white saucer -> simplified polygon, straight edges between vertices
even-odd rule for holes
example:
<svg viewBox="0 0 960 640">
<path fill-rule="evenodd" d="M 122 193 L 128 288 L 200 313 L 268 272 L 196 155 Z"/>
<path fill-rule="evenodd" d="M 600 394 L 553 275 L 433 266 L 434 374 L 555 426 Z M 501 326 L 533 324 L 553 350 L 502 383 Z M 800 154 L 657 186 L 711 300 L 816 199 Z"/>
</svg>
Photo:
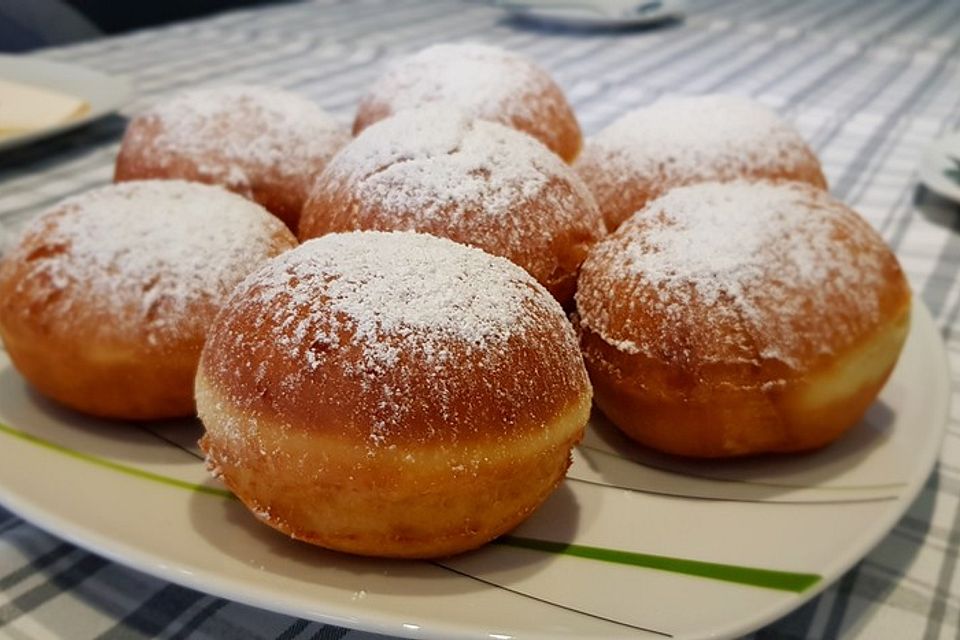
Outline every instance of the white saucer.
<svg viewBox="0 0 960 640">
<path fill-rule="evenodd" d="M 505 10 L 514 16 L 562 26 L 594 28 L 619 28 L 648 25 L 682 17 L 684 13 L 683 1 L 674 0 L 492 0 L 493 4 Z"/>
</svg>

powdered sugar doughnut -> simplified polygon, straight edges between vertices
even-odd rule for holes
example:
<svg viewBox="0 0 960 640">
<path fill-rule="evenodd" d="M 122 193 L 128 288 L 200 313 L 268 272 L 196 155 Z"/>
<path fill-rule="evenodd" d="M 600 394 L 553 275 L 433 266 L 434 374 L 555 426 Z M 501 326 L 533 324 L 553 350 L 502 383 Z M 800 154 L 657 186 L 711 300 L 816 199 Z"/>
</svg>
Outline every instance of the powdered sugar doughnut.
<svg viewBox="0 0 960 640">
<path fill-rule="evenodd" d="M 446 237 L 509 259 L 526 269 L 561 302 L 569 301 L 575 288 L 577 271 L 589 248 L 605 231 L 593 198 L 574 171 L 532 138 L 496 123 L 475 120 L 450 106 L 431 106 L 395 115 L 367 129 L 339 153 L 318 180 L 303 212 L 299 235 L 302 240 L 332 232 L 356 230 L 411 230 Z"/>
<path fill-rule="evenodd" d="M 639 442 L 667 452 L 693 456 L 714 457 L 810 449 L 829 443 L 860 420 L 893 368 L 908 331 L 911 293 L 895 257 L 865 221 L 826 193 L 808 185 L 733 182 L 701 184 L 677 188 L 650 203 L 594 249 L 583 267 L 576 299 L 583 352 L 596 392 L 597 404 L 614 423 Z"/>
<path fill-rule="evenodd" d="M 582 137 L 575 115 L 559 87 L 545 71 L 526 58 L 499 48 L 476 44 L 441 44 L 429 47 L 417 53 L 397 61 L 374 84 L 359 104 L 353 127 L 355 135 L 374 123 L 394 113 L 432 103 L 448 103 L 461 109 L 471 117 L 499 122 L 533 136 L 566 161 L 571 162 L 580 150 Z"/>
<path fill-rule="evenodd" d="M 403 557 L 437 557 L 476 547 L 514 527 L 545 499 L 563 477 L 589 414 L 592 395 L 573 331 L 560 307 L 540 285 L 517 266 L 473 248 L 422 234 L 364 232 L 329 235 L 310 241 L 270 262 L 240 285 L 225 306 L 204 348 L 196 384 L 198 411 L 207 431 L 201 442 L 211 468 L 263 522 L 295 538 L 329 548 L 360 554 Z"/>
<path fill-rule="evenodd" d="M 115 169 L 115 181 L 175 178 L 220 185 L 261 204 L 295 231 L 300 212 L 314 180 L 330 159 L 350 138 L 348 131 L 315 103 L 287 91 L 261 86 L 238 85 L 200 88 L 184 92 L 154 106 L 131 120 L 122 142 Z"/>
<path fill-rule="evenodd" d="M 651 200 L 675 187 L 699 182 L 746 179 L 793 180 L 826 189 L 826 182 L 817 159 L 798 133 L 765 107 L 746 98 L 721 95 L 706 95 L 668 99 L 626 114 L 589 140 L 575 166 L 595 196 L 608 228 L 612 230 Z"/>
<path fill-rule="evenodd" d="M 207 328 L 228 293 L 247 274 L 269 258 L 296 245 L 295 239 L 284 225 L 258 205 L 217 187 L 179 181 L 147 181 L 105 186 L 64 201 L 31 223 L 17 245 L 0 261 L 0 335 L 15 366 L 40 392 L 67 406 L 91 414 L 112 418 L 145 419 L 191 415 L 194 411 L 193 380 Z"/>
</svg>

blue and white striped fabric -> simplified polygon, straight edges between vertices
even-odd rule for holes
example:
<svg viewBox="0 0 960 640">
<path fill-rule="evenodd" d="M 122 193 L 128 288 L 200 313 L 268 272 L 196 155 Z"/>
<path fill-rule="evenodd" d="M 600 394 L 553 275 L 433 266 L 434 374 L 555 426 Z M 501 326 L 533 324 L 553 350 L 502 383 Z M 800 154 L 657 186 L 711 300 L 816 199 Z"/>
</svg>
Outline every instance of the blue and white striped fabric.
<svg viewBox="0 0 960 640">
<path fill-rule="evenodd" d="M 276 85 L 303 93 L 348 122 L 360 94 L 391 57 L 440 41 L 478 40 L 510 48 L 536 60 L 564 86 L 588 135 L 621 113 L 667 94 L 725 92 L 749 95 L 775 108 L 797 125 L 822 159 L 833 193 L 863 214 L 895 249 L 919 298 L 929 307 L 946 341 L 953 374 L 954 408 L 939 464 L 911 509 L 874 551 L 821 596 L 777 623 L 756 633 L 756 637 L 957 638 L 960 631 L 960 402 L 956 402 L 960 381 L 960 207 L 917 186 L 917 164 L 923 149 L 935 138 L 960 126 L 960 2 L 948 0 L 813 1 L 691 0 L 686 20 L 657 28 L 620 32 L 582 31 L 516 22 L 487 5 L 439 0 L 320 1 L 274 5 L 39 53 L 44 58 L 72 62 L 135 80 L 139 97 L 121 113 L 127 117 L 168 93 L 203 83 L 237 81 Z M 0 510 L 0 638 L 184 638 L 372 639 L 378 636 L 299 620 L 211 597 L 137 573 L 74 547 Z M 112 116 L 78 132 L 0 155 L 0 251 L 25 221 L 62 198 L 108 181 L 125 118 Z"/>
</svg>

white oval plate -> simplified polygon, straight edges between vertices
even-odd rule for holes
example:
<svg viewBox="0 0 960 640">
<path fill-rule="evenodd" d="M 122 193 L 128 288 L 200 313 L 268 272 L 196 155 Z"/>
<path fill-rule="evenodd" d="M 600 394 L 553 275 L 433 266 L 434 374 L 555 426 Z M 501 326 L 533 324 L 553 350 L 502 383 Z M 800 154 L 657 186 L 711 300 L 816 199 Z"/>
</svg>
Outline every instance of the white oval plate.
<svg viewBox="0 0 960 640">
<path fill-rule="evenodd" d="M 960 203 L 960 131 L 956 131 L 937 140 L 928 147 L 922 157 L 919 167 L 919 178 L 926 186 L 939 195 Z"/>
<path fill-rule="evenodd" d="M 0 55 L 0 78 L 56 91 L 84 99 L 91 107 L 81 116 L 51 127 L 0 138 L 0 152 L 82 126 L 117 110 L 129 100 L 133 92 L 132 84 L 126 78 L 108 75 L 82 67 L 23 55 Z"/>
<path fill-rule="evenodd" d="M 259 523 L 206 474 L 195 443 L 201 429 L 195 421 L 147 424 L 101 422 L 58 409 L 33 393 L 0 352 L 0 503 L 50 531 L 98 553 L 164 579 L 245 603 L 332 624 L 412 638 L 535 640 L 667 637 L 720 638 L 739 636 L 779 618 L 813 597 L 861 558 L 891 529 L 919 492 L 936 459 L 947 418 L 950 382 L 943 347 L 930 314 L 916 301 L 911 332 L 899 364 L 867 418 L 833 446 L 812 454 L 723 463 L 692 464 L 654 456 L 625 442 L 598 418 L 576 456 L 569 478 L 537 513 L 508 537 L 475 552 L 435 562 L 391 561 L 350 557 L 294 542 Z"/>
</svg>

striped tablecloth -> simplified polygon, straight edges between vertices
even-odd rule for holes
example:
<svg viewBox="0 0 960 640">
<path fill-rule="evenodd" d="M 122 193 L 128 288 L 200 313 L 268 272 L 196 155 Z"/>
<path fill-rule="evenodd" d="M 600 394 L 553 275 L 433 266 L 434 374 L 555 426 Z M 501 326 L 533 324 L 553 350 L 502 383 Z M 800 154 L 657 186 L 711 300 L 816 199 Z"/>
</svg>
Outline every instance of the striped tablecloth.
<svg viewBox="0 0 960 640">
<path fill-rule="evenodd" d="M 960 285 L 960 207 L 917 186 L 917 162 L 924 148 L 937 137 L 960 127 L 960 2 L 953 1 L 709 0 L 689 2 L 687 19 L 658 28 L 621 32 L 581 31 L 519 23 L 487 5 L 434 0 L 284 3 L 39 53 L 44 58 L 71 62 L 134 79 L 138 97 L 121 112 L 128 117 L 165 94 L 203 83 L 231 81 L 272 84 L 303 93 L 348 122 L 359 95 L 392 56 L 439 41 L 483 40 L 523 53 L 550 70 L 566 90 L 588 135 L 621 113 L 671 93 L 727 92 L 754 96 L 796 124 L 821 158 L 834 194 L 861 212 L 896 250 L 918 297 L 929 307 L 946 341 L 955 390 L 960 382 Z M 0 509 L 0 638 L 124 638 L 157 637 L 364 639 L 378 636 L 292 618 L 233 603 L 148 577 L 61 541 Z M 915 504 L 875 550 L 815 600 L 755 635 L 762 637 L 956 638 L 960 629 L 960 507 L 960 409 L 954 409 L 938 465 Z M 62 197 L 108 182 L 125 118 L 113 116 L 72 134 L 0 155 L 0 250 L 24 222 Z"/>
</svg>

